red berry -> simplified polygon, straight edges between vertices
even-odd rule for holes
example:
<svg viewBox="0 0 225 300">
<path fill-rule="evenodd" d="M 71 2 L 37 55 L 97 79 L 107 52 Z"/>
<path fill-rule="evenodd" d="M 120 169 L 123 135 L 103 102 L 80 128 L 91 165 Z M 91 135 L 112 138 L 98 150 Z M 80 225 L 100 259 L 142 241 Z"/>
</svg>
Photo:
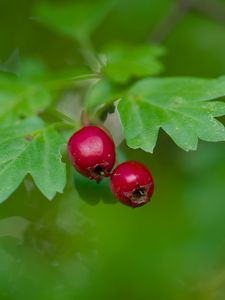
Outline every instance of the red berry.
<svg viewBox="0 0 225 300">
<path fill-rule="evenodd" d="M 125 204 L 134 208 L 140 206 L 144 205 L 145 203 L 149 202 L 154 190 L 154 185 L 153 178 L 149 170 L 142 164 L 138 162 L 134 161 L 127 161 L 117 166 L 111 175 L 110 182 L 110 187 L 112 192 L 118 200 Z"/>
<path fill-rule="evenodd" d="M 69 140 L 68 145 L 68 152 L 73 165 L 77 170 L 79 172 L 90 179 L 94 179 L 98 182 L 100 182 L 103 176 L 109 176 L 115 162 L 115 146 L 113 141 L 109 135 L 102 129 L 98 127 L 94 126 L 86 126 L 81 129 L 73 134 Z"/>
</svg>

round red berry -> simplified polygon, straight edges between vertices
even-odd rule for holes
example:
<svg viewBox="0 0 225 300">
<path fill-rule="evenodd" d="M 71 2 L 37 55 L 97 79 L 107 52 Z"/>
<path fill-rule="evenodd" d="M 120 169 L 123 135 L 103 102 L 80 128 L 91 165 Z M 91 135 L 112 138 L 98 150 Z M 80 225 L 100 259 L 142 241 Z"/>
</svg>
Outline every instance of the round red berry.
<svg viewBox="0 0 225 300">
<path fill-rule="evenodd" d="M 83 175 L 98 182 L 100 182 L 103 176 L 109 176 L 115 162 L 115 146 L 113 141 L 109 135 L 102 129 L 98 127 L 94 126 L 86 126 L 81 129 L 73 134 L 68 142 L 68 152 L 73 165 L 76 169 L 79 172 Z"/>
<path fill-rule="evenodd" d="M 154 183 L 153 178 L 149 170 L 142 164 L 138 162 L 134 161 L 127 161 L 117 166 L 111 175 L 110 182 L 110 187 L 112 192 L 119 201 L 126 205 L 133 207 L 133 208 L 141 206 L 150 201 L 150 199 L 153 193 L 154 187 Z"/>
</svg>

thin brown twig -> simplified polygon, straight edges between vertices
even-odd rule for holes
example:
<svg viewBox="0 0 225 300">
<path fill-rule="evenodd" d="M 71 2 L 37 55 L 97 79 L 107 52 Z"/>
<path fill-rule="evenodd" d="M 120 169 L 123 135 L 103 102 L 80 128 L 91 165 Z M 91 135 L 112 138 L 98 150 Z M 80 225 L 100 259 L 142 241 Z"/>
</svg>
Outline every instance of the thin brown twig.
<svg viewBox="0 0 225 300">
<path fill-rule="evenodd" d="M 151 35 L 150 40 L 150 42 L 154 42 L 159 43 L 163 42 L 170 34 L 177 25 L 184 17 L 188 12 L 193 2 L 193 0 L 179 0 L 172 6 L 168 14 L 159 24 L 155 29 Z"/>
<path fill-rule="evenodd" d="M 171 33 L 174 29 L 183 19 L 190 11 L 190 10 L 198 12 L 205 15 L 210 18 L 223 24 L 225 24 L 225 8 L 224 4 L 211 0 L 178 0 L 171 8 L 168 14 L 159 24 L 152 33 L 150 37 L 150 42 L 162 43 Z"/>
<path fill-rule="evenodd" d="M 207 0 L 201 1 L 203 0 L 200 0 L 193 2 L 193 9 L 194 9 L 216 21 L 217 21 L 223 24 L 224 26 L 225 22 L 225 5 L 222 3 L 216 2 L 218 1 Z"/>
</svg>

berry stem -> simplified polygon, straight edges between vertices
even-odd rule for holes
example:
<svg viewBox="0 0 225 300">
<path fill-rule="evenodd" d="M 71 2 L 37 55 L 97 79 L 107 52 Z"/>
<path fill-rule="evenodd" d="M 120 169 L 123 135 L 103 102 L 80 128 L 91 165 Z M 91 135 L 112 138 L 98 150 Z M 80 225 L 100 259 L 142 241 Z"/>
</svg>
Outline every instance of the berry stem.
<svg viewBox="0 0 225 300">
<path fill-rule="evenodd" d="M 81 113 L 81 124 L 84 126 L 89 126 L 90 125 L 90 121 L 88 117 L 88 115 L 86 111 L 86 110 L 83 109 Z"/>
</svg>

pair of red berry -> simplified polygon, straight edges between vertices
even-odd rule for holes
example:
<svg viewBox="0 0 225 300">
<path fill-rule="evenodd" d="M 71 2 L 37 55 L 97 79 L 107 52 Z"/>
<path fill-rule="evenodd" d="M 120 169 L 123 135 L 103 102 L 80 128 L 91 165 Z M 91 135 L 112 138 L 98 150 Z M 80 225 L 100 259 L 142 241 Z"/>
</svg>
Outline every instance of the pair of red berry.
<svg viewBox="0 0 225 300">
<path fill-rule="evenodd" d="M 134 161 L 127 161 L 117 166 L 111 174 L 111 172 L 115 162 L 115 145 L 112 139 L 105 130 L 95 126 L 86 126 L 81 129 L 72 135 L 68 142 L 68 152 L 73 165 L 78 172 L 87 177 L 96 180 L 98 184 L 104 176 L 106 177 L 110 176 L 110 187 L 112 192 L 117 199 L 123 203 L 134 208 L 142 205 L 148 202 L 153 194 L 154 184 L 152 176 L 148 169 L 141 163 Z"/>
</svg>

